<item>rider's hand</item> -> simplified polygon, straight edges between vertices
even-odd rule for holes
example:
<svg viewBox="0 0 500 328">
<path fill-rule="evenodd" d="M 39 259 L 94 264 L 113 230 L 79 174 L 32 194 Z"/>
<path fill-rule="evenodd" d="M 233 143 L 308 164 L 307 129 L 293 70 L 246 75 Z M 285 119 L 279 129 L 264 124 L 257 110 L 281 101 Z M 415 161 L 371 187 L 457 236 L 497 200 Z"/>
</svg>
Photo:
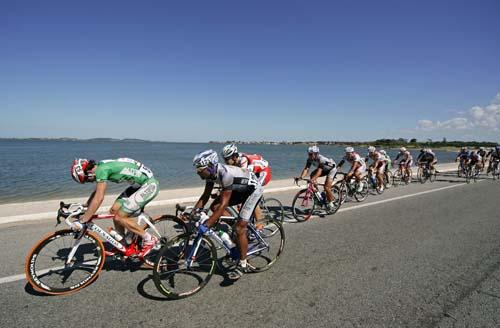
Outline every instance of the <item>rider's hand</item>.
<svg viewBox="0 0 500 328">
<path fill-rule="evenodd" d="M 82 223 L 78 221 L 73 221 L 71 225 L 71 229 L 75 231 L 81 231 L 83 229 L 83 225 Z"/>
</svg>

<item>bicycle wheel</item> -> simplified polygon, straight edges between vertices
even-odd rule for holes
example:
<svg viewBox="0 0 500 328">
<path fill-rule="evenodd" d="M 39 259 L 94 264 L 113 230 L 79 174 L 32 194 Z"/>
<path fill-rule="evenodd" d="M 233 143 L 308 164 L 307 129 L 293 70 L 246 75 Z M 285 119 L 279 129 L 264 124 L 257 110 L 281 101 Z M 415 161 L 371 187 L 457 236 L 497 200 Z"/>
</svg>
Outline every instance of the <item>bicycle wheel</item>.
<svg viewBox="0 0 500 328">
<path fill-rule="evenodd" d="M 187 223 L 181 219 L 175 216 L 171 215 L 163 215 L 159 217 L 152 220 L 153 228 L 148 225 L 144 225 L 144 230 L 157 237 L 159 241 L 154 247 L 144 258 L 144 266 L 148 268 L 152 268 L 154 264 L 156 258 L 161 247 L 178 235 L 188 233 L 189 227 Z"/>
<path fill-rule="evenodd" d="M 198 292 L 207 284 L 214 272 L 217 258 L 216 249 L 213 243 L 209 238 L 205 237 L 198 239 L 196 235 L 190 234 L 175 237 L 163 247 L 159 251 L 153 267 L 153 280 L 158 291 L 170 299 L 181 299 L 193 295 Z M 192 263 L 188 268 L 187 258 L 192 257 Z M 196 254 L 190 254 L 193 250 L 199 244 Z"/>
<path fill-rule="evenodd" d="M 384 187 L 387 189 L 391 187 L 392 183 L 392 172 L 390 171 L 386 171 L 384 175 Z"/>
<path fill-rule="evenodd" d="M 284 219 L 284 209 L 282 204 L 278 199 L 274 198 L 265 198 L 263 202 L 260 203 L 261 209 L 262 209 L 263 219 L 266 220 L 274 219 L 282 223 L 283 223 Z"/>
<path fill-rule="evenodd" d="M 409 167 L 408 169 L 408 171 L 407 175 L 404 176 L 404 182 L 406 185 L 411 184 L 412 180 L 412 171 Z"/>
<path fill-rule="evenodd" d="M 253 231 L 249 228 L 249 240 L 247 260 L 249 266 L 252 272 L 261 272 L 270 268 L 277 260 L 283 251 L 285 243 L 285 233 L 282 224 L 276 220 L 270 220 L 261 231 Z"/>
<path fill-rule="evenodd" d="M 78 238 L 81 233 L 69 229 L 65 229 L 51 233 L 43 238 L 33 247 L 26 258 L 25 269 L 25 273 L 27 280 L 34 289 L 40 292 L 53 295 L 61 295 L 73 293 L 91 284 L 98 276 L 104 264 L 105 260 L 104 247 L 102 241 L 89 232 L 85 232 L 83 236 L 79 239 Z M 71 252 L 72 258 L 69 264 L 66 263 Z"/>
<path fill-rule="evenodd" d="M 314 194 L 308 191 L 308 189 L 301 189 L 296 195 L 293 200 L 292 207 L 292 212 L 296 220 L 300 222 L 308 220 L 314 212 L 315 207 L 316 203 L 314 198 Z"/>
<path fill-rule="evenodd" d="M 401 184 L 402 184 L 402 174 L 401 170 L 397 170 L 392 177 L 392 183 L 395 188 Z"/>
<path fill-rule="evenodd" d="M 417 180 L 422 184 L 423 184 L 427 181 L 427 177 L 426 173 L 422 167 L 419 167 L 417 171 Z"/>
<path fill-rule="evenodd" d="M 338 183 L 333 186 L 332 190 L 335 200 L 335 206 L 337 207 L 337 211 L 343 203 L 345 203 L 347 197 L 347 193 L 343 187 L 342 183 Z"/>
<path fill-rule="evenodd" d="M 360 202 L 364 201 L 367 197 L 369 193 L 369 188 L 368 183 L 365 178 L 360 182 L 362 185 L 363 186 L 361 191 L 357 191 L 357 189 L 354 194 L 354 198 L 359 202 Z"/>
<path fill-rule="evenodd" d="M 429 181 L 432 183 L 436 181 L 437 175 L 436 170 L 434 167 L 431 171 L 430 169 Z"/>
</svg>

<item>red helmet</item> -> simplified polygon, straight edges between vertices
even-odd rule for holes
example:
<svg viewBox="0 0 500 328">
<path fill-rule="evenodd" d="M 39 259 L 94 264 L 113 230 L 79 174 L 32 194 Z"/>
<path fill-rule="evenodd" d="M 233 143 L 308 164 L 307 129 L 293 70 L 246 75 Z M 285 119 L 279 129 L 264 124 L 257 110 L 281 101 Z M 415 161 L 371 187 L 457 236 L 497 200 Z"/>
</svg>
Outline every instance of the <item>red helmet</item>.
<svg viewBox="0 0 500 328">
<path fill-rule="evenodd" d="M 73 179 L 77 182 L 82 184 L 85 183 L 86 174 L 85 172 L 89 164 L 89 160 L 85 159 L 75 159 L 71 167 L 71 175 Z"/>
</svg>

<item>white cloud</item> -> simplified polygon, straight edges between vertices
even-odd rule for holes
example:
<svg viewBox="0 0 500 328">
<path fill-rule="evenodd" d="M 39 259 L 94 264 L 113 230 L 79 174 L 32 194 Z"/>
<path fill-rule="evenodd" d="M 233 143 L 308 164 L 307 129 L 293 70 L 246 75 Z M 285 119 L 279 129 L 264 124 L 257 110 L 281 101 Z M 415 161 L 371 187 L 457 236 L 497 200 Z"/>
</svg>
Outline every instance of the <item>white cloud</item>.
<svg viewBox="0 0 500 328">
<path fill-rule="evenodd" d="M 474 106 L 464 113 L 463 117 L 455 117 L 442 122 L 425 119 L 419 120 L 417 123 L 417 130 L 426 131 L 462 130 L 480 129 L 484 132 L 491 131 L 500 131 L 500 93 L 498 93 L 489 105 L 483 107 L 479 106 Z"/>
</svg>

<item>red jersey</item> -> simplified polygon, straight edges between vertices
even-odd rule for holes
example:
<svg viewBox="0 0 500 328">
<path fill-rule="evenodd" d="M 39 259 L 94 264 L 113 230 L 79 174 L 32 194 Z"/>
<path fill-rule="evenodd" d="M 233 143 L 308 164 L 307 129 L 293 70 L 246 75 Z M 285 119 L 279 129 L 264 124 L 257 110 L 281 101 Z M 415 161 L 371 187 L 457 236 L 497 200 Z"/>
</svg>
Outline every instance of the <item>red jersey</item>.
<svg viewBox="0 0 500 328">
<path fill-rule="evenodd" d="M 257 175 L 260 179 L 263 186 L 267 184 L 271 179 L 271 171 L 268 161 L 264 160 L 262 156 L 257 154 L 245 154 L 241 153 L 240 156 L 240 167 L 249 169 Z"/>
</svg>

